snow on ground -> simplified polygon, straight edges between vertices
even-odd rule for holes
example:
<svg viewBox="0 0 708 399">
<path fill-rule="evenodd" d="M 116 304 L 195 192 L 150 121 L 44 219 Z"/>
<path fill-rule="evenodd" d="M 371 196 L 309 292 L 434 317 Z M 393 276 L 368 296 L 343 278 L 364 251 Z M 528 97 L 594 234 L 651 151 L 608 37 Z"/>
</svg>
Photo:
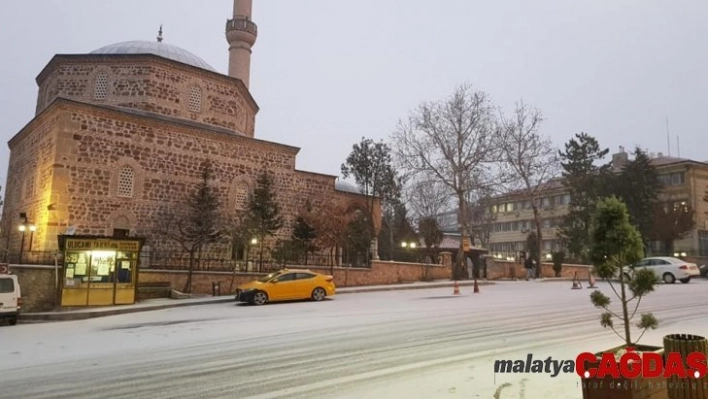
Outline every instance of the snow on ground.
<svg viewBox="0 0 708 399">
<path fill-rule="evenodd" d="M 494 361 L 525 359 L 529 352 L 537 359 L 574 360 L 579 352 L 603 350 L 621 344 L 621 340 L 598 325 L 600 311 L 589 304 L 590 289 L 571 290 L 569 282 L 518 281 L 481 287 L 481 294 L 472 294 L 472 287 L 462 287 L 462 296 L 453 296 L 450 288 L 339 295 L 323 303 L 301 302 L 252 307 L 233 304 L 216 304 L 131 314 L 80 321 L 0 327 L 0 397 L 9 398 L 375 398 L 581 398 L 579 379 L 575 374 L 494 374 Z M 661 345 L 662 336 L 677 332 L 708 335 L 708 318 L 704 316 L 708 281 L 696 280 L 689 284 L 662 285 L 642 302 L 641 311 L 654 311 L 661 328 L 646 334 L 641 343 Z M 602 282 L 599 289 L 612 293 Z"/>
</svg>

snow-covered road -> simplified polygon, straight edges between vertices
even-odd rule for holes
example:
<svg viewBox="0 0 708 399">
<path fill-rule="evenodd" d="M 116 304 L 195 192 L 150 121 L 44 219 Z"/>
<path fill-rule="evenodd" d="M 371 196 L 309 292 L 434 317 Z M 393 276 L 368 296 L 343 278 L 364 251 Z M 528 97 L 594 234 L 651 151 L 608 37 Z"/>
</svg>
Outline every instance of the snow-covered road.
<svg viewBox="0 0 708 399">
<path fill-rule="evenodd" d="M 570 290 L 570 282 L 505 282 L 481 287 L 482 293 L 473 295 L 470 287 L 463 287 L 461 296 L 452 296 L 451 288 L 340 295 L 323 303 L 300 302 L 252 307 L 230 304 L 208 305 L 132 314 L 81 321 L 0 327 L 0 398 L 430 398 L 581 398 L 579 380 L 575 374 L 494 374 L 493 361 L 524 359 L 530 352 L 538 359 L 572 360 L 581 351 L 597 351 L 621 344 L 618 338 L 598 325 L 599 311 L 589 303 L 590 289 Z M 699 279 L 688 284 L 662 285 L 643 301 L 641 310 L 655 312 L 661 327 L 644 335 L 643 344 L 661 344 L 662 336 L 673 333 L 708 334 L 708 281 Z M 600 289 L 610 291 L 601 282 Z"/>
</svg>

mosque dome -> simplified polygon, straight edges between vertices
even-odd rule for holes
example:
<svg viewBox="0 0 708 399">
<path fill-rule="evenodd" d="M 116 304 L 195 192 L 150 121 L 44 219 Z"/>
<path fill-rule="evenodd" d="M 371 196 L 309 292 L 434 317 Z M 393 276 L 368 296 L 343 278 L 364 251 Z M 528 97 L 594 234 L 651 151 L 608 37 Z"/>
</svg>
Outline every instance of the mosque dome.
<svg viewBox="0 0 708 399">
<path fill-rule="evenodd" d="M 201 58 L 188 51 L 176 46 L 157 41 L 153 42 L 147 41 L 129 41 L 108 45 L 91 52 L 90 54 L 151 54 L 214 72 L 217 71 Z"/>
</svg>

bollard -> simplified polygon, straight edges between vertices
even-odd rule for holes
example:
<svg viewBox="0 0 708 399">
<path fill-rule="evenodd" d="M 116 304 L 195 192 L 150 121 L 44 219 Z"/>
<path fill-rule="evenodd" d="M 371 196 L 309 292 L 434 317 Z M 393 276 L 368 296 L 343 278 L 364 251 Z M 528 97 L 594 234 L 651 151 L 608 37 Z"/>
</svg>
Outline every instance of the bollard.
<svg viewBox="0 0 708 399">
<path fill-rule="evenodd" d="M 667 381 L 668 389 L 668 397 L 671 399 L 708 399 L 708 377 L 704 376 L 699 379 L 689 376 L 685 379 L 681 379 L 675 376 L 671 376 Z M 689 353 L 696 352 L 706 353 L 708 356 L 708 340 L 701 336 L 686 334 L 671 334 L 664 337 L 664 354 L 675 352 L 680 353 L 686 366 L 686 357 Z"/>
</svg>

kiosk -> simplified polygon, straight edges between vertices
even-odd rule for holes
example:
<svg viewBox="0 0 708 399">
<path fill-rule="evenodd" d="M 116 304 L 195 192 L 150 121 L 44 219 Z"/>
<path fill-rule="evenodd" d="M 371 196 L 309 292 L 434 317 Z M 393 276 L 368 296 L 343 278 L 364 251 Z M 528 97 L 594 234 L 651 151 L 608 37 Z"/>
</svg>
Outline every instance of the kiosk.
<svg viewBox="0 0 708 399">
<path fill-rule="evenodd" d="M 75 236 L 59 235 L 59 249 L 64 252 L 63 273 L 61 295 L 61 306 L 66 307 L 123 305 L 135 303 L 136 299 L 138 262 L 140 257 L 140 252 L 144 242 L 144 238 L 115 238 L 96 236 Z"/>
</svg>

